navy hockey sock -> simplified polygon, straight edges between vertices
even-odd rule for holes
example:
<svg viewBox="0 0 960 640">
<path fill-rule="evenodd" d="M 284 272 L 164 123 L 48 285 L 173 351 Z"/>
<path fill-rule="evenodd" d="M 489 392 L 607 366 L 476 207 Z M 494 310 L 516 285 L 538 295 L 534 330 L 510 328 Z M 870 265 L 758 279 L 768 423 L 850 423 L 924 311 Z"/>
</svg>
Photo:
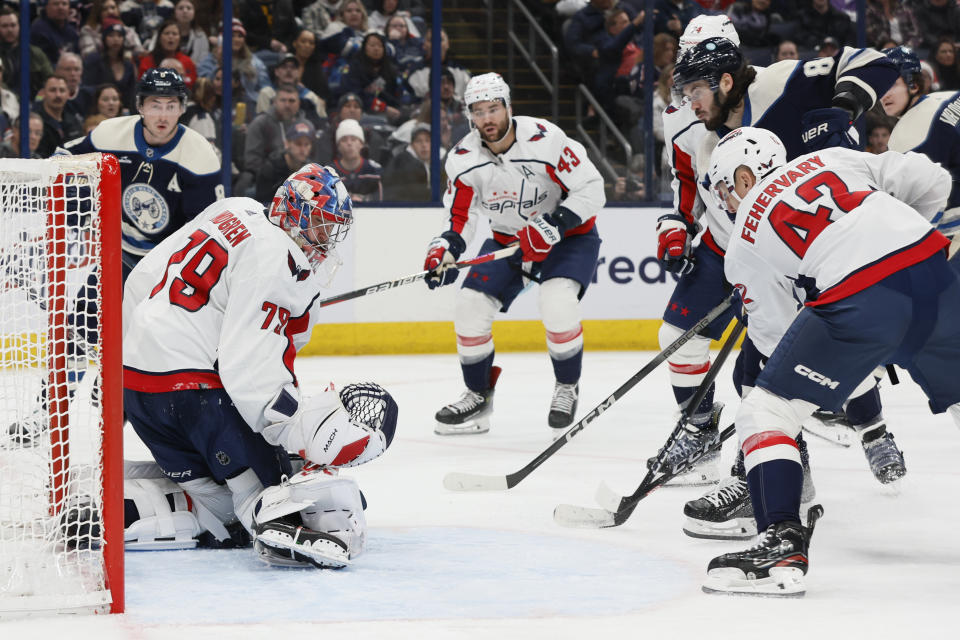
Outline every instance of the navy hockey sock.
<svg viewBox="0 0 960 640">
<path fill-rule="evenodd" d="M 482 393 L 486 391 L 490 388 L 490 375 L 495 353 L 491 352 L 488 356 L 477 362 L 469 364 L 465 364 L 461 362 L 464 382 L 469 389 L 478 393 Z"/>
<path fill-rule="evenodd" d="M 579 380 L 581 375 L 583 352 L 581 348 L 571 357 L 561 360 L 557 359 L 551 355 L 551 359 L 555 375 L 557 381 L 564 384 L 576 384 Z"/>
<path fill-rule="evenodd" d="M 803 481 L 803 471 L 801 465 L 792 460 L 776 459 L 758 464 L 747 473 L 747 480 L 756 519 L 758 531 L 763 531 L 772 523 L 787 521 L 800 521 L 799 513 Z"/>
</svg>

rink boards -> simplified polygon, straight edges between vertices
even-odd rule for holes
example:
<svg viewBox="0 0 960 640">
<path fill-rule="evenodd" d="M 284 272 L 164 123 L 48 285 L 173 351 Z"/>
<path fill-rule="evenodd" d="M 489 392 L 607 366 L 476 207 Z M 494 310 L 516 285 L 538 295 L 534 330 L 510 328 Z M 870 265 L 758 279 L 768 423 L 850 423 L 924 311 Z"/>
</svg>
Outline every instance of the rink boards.
<svg viewBox="0 0 960 640">
<path fill-rule="evenodd" d="M 596 275 L 582 302 L 584 337 L 588 350 L 657 349 L 657 331 L 662 313 L 676 282 L 672 274 L 664 271 L 656 259 L 656 219 L 667 210 L 656 208 L 614 208 L 603 209 L 596 221 L 602 241 Z M 453 324 L 455 297 L 462 275 L 456 284 L 431 291 L 420 282 L 320 309 L 320 321 L 303 355 L 403 353 L 439 353 L 455 351 Z M 355 209 L 355 222 L 346 242 L 338 248 L 344 263 L 329 288 L 332 295 L 421 271 L 428 242 L 445 229 L 447 215 L 442 208 L 361 208 Z M 545 345 L 544 328 L 539 320 L 536 285 L 532 286 L 515 301 L 507 314 L 499 314 L 493 327 L 497 351 L 542 350 Z M 482 240 L 490 236 L 485 218 L 481 222 L 465 256 L 477 255 Z"/>
</svg>

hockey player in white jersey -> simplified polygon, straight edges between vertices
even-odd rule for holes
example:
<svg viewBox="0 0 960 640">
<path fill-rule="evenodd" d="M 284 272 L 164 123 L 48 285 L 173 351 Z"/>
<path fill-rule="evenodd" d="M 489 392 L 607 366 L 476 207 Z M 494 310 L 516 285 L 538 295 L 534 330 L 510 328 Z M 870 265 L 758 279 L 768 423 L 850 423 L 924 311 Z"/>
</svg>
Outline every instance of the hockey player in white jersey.
<svg viewBox="0 0 960 640">
<path fill-rule="evenodd" d="M 577 407 L 583 348 L 580 301 L 594 275 L 600 242 L 594 219 L 605 203 L 603 180 L 581 144 L 569 138 L 555 125 L 541 119 L 512 115 L 509 88 L 498 73 L 488 73 L 470 79 L 463 97 L 474 129 L 448 153 L 446 164 L 448 184 L 443 203 L 449 214 L 448 228 L 429 244 L 425 267 L 437 274 L 426 279 L 430 288 L 453 283 L 459 274 L 450 267 L 466 249 L 479 216 L 488 216 L 493 234 L 481 247 L 482 254 L 519 242 L 520 251 L 511 259 L 471 267 L 458 294 L 455 318 L 457 348 L 466 388 L 459 400 L 446 406 L 436 413 L 436 434 L 486 433 L 493 406 L 493 393 L 501 369 L 494 366 L 493 320 L 497 311 L 506 311 L 525 286 L 524 271 L 540 280 L 539 304 L 556 381 L 548 417 L 549 426 L 562 429 L 572 423 Z"/>
<path fill-rule="evenodd" d="M 338 263 L 335 246 L 344 239 L 352 222 L 350 195 L 333 169 L 309 163 L 288 178 L 276 193 L 266 217 L 260 204 L 249 198 L 229 198 L 213 204 L 143 258 L 128 277 L 124 295 L 124 405 L 127 416 L 165 476 L 179 485 L 224 534 L 243 543 L 243 529 L 252 536 L 259 556 L 271 564 L 341 567 L 362 550 L 365 528 L 359 491 L 354 480 L 335 474 L 339 468 L 365 463 L 381 455 L 393 440 L 398 407 L 387 392 L 373 383 L 349 385 L 340 391 L 301 390 L 294 371 L 295 352 L 307 342 L 320 312 L 313 306 Z M 162 514 L 147 512 L 148 522 L 128 523 L 129 536 L 144 544 L 159 535 Z M 308 464 L 293 476 L 288 452 L 304 457 Z"/>
<path fill-rule="evenodd" d="M 936 221 L 937 229 L 956 240 L 960 231 L 960 170 L 960 91 L 942 91 L 925 95 L 922 91 L 922 73 L 919 58 L 910 47 L 900 46 L 884 50 L 885 55 L 897 65 L 901 78 L 880 98 L 886 115 L 899 119 L 890 137 L 889 149 L 902 152 L 911 151 L 923 154 L 949 170 L 954 180 L 954 187 L 944 211 Z M 960 272 L 960 259 L 956 258 L 960 244 L 959 240 L 951 248 L 951 264 Z"/>
<path fill-rule="evenodd" d="M 760 537 L 757 545 L 745 551 L 721 555 L 710 562 L 705 591 L 773 595 L 802 595 L 811 534 L 822 507 L 811 508 L 806 527 L 799 520 L 802 472 L 796 441 L 803 420 L 818 407 L 835 410 L 877 366 L 894 362 L 908 371 L 927 396 L 933 413 L 949 411 L 960 427 L 960 382 L 952 372 L 960 355 L 960 281 L 948 265 L 944 249 L 950 242 L 929 223 L 945 203 L 951 187 L 948 173 L 921 155 L 890 152 L 878 156 L 839 148 L 806 153 L 787 163 L 783 143 L 768 130 L 746 127 L 731 132 L 717 145 L 711 161 L 713 189 L 736 217 L 724 271 L 741 295 L 759 349 L 774 349 L 752 392 L 743 400 L 735 420 Z M 778 342 L 794 296 L 804 305 Z"/>
</svg>

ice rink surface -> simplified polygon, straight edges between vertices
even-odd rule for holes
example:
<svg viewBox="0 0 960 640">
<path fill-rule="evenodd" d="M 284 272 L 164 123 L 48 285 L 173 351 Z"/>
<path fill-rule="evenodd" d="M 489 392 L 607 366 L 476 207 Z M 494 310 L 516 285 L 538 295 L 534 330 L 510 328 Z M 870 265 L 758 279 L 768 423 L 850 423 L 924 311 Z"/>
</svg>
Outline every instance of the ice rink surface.
<svg viewBox="0 0 960 640">
<path fill-rule="evenodd" d="M 644 460 L 660 447 L 673 426 L 675 409 L 665 367 L 659 368 L 519 485 L 503 493 L 454 493 L 443 489 L 442 478 L 448 470 L 503 474 L 519 469 L 550 444 L 554 434 L 545 423 L 554 378 L 546 353 L 497 355 L 502 369 L 490 434 L 446 437 L 433 435 L 433 412 L 459 396 L 462 386 L 456 355 L 300 358 L 297 367 L 303 389 L 320 390 L 327 382 L 378 381 L 394 394 L 401 410 L 396 441 L 382 458 L 346 472 L 357 478 L 369 503 L 367 551 L 342 571 L 280 570 L 261 564 L 249 550 L 127 553 L 127 614 L 0 623 L 0 637 L 12 640 L 33 637 L 112 638 L 334 638 L 341 640 L 376 638 L 747 638 L 956 638 L 960 633 L 955 613 L 960 595 L 960 512 L 955 501 L 960 492 L 960 434 L 947 415 L 931 416 L 921 391 L 908 379 L 882 390 L 889 427 L 905 453 L 908 472 L 896 496 L 874 481 L 859 445 L 845 449 L 808 436 L 814 480 L 825 511 L 813 538 L 805 599 L 783 599 L 705 595 L 699 590 L 708 560 L 719 553 L 746 548 L 750 543 L 695 540 L 681 533 L 683 503 L 702 494 L 700 487 L 663 488 L 645 499 L 622 527 L 595 531 L 563 529 L 552 521 L 552 510 L 560 502 L 595 506 L 593 495 L 600 480 L 622 493 L 632 493 L 644 475 Z M 590 352 L 588 335 L 578 419 L 616 389 L 655 354 L 639 352 Z M 737 405 L 727 365 L 719 380 L 717 399 L 728 403 L 722 423 L 732 422 Z M 127 457 L 143 459 L 148 453 L 128 430 Z M 736 448 L 728 441 L 722 456 L 728 469 Z"/>
</svg>

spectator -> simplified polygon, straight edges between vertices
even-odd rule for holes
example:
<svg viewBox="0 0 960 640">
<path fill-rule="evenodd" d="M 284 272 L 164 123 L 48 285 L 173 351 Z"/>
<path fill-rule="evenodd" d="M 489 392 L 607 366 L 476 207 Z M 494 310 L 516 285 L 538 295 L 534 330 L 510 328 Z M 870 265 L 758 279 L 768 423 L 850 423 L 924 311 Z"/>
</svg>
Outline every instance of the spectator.
<svg viewBox="0 0 960 640">
<path fill-rule="evenodd" d="M 564 40 L 566 50 L 573 58 L 582 76 L 586 78 L 592 77 L 592 73 L 599 58 L 598 42 L 606 36 L 606 12 L 616 4 L 616 0 L 590 0 L 589 4 L 574 14 L 566 28 Z M 631 22 L 636 15 L 632 7 L 623 6 Z"/>
<path fill-rule="evenodd" d="M 942 36 L 946 36 L 955 41 L 960 37 L 960 9 L 954 0 L 918 0 L 913 6 L 914 14 L 919 24 L 924 46 L 932 51 L 936 50 Z"/>
<path fill-rule="evenodd" d="M 368 19 L 369 29 L 376 30 L 388 35 L 388 24 L 393 17 L 402 18 L 411 37 L 415 38 L 419 38 L 421 34 L 413 21 L 409 11 L 399 10 L 400 0 L 375 0 L 374 5 L 377 8 L 370 14 Z"/>
<path fill-rule="evenodd" d="M 653 129 L 656 142 L 656 150 L 655 154 L 658 158 L 664 144 L 664 132 L 663 127 L 662 114 L 671 103 L 672 99 L 671 95 L 673 83 L 672 72 L 675 65 L 671 64 L 663 68 L 655 86 L 655 91 L 653 99 Z"/>
<path fill-rule="evenodd" d="M 40 156 L 44 158 L 50 157 L 59 146 L 66 142 L 82 135 L 82 122 L 77 116 L 65 110 L 68 97 L 67 80 L 58 74 L 54 74 L 47 78 L 43 88 L 42 101 L 34 107 L 43 119 L 43 134 L 37 150 Z"/>
<path fill-rule="evenodd" d="M 383 35 L 375 32 L 370 32 L 363 39 L 360 51 L 353 55 L 343 77 L 342 91 L 358 94 L 363 101 L 363 109 L 377 113 L 383 113 L 389 122 L 396 123 L 405 115 L 402 109 L 412 101 L 412 97 L 386 51 L 386 41 Z"/>
<path fill-rule="evenodd" d="M 430 176 L 431 148 L 431 131 L 429 123 L 418 123 L 412 129 L 410 142 L 403 151 L 393 156 L 384 171 L 383 177 L 384 189 L 384 199 L 388 201 L 427 202 L 431 200 Z"/>
<path fill-rule="evenodd" d="M 381 114 L 370 114 L 364 112 L 361 99 L 357 94 L 347 93 L 340 98 L 337 104 L 336 113 L 332 115 L 329 126 L 318 134 L 318 161 L 324 164 L 329 164 L 334 156 L 336 151 L 335 133 L 340 122 L 349 119 L 357 120 L 364 130 L 368 156 L 378 160 L 388 155 L 389 151 L 387 147 L 385 136 L 380 131 L 388 128 L 385 117 Z"/>
<path fill-rule="evenodd" d="M 88 135 L 98 125 L 109 117 L 102 114 L 94 114 L 85 118 L 83 122 L 83 135 Z"/>
<path fill-rule="evenodd" d="M 180 43 L 179 50 L 197 64 L 210 54 L 210 46 L 208 36 L 197 24 L 195 16 L 195 0 L 176 0 L 174 7 L 173 19 L 179 29 L 180 37 Z M 155 41 L 148 44 L 151 50 L 155 48 Z"/>
<path fill-rule="evenodd" d="M 290 126 L 287 130 L 283 149 L 272 154 L 261 166 L 257 174 L 255 199 L 266 205 L 270 202 L 279 186 L 283 184 L 287 177 L 305 164 L 311 161 L 313 145 L 316 138 L 316 131 L 309 122 L 299 122 Z"/>
<path fill-rule="evenodd" d="M 336 146 L 337 152 L 333 162 L 354 203 L 382 201 L 382 185 L 381 181 L 382 169 L 379 163 L 365 158 L 363 154 L 365 141 L 363 129 L 356 120 L 348 119 L 340 122 L 336 131 Z"/>
<path fill-rule="evenodd" d="M 331 22 L 331 14 L 326 7 L 323 0 L 317 0 L 302 9 L 300 16 L 304 28 L 310 31 L 319 39 Z"/>
<path fill-rule="evenodd" d="M 388 41 L 394 50 L 394 58 L 397 63 L 398 72 L 407 79 L 411 73 L 425 65 L 423 45 L 423 41 L 417 37 L 413 37 L 409 32 L 407 19 L 400 16 L 392 16 L 386 24 L 386 32 Z"/>
<path fill-rule="evenodd" d="M 705 12 L 703 7 L 693 0 L 657 0 L 655 7 L 655 20 L 654 29 L 655 33 L 671 33 L 675 38 L 679 38 L 687 24 L 694 17 Z"/>
<path fill-rule="evenodd" d="M 114 84 L 103 84 L 97 88 L 92 101 L 92 109 L 90 115 L 102 115 L 106 118 L 112 118 L 121 115 L 122 103 L 119 90 Z"/>
<path fill-rule="evenodd" d="M 180 50 L 181 36 L 180 29 L 175 21 L 167 20 L 160 27 L 150 53 L 141 59 L 138 70 L 138 77 L 142 77 L 147 70 L 158 67 L 160 62 L 166 58 L 175 58 L 183 65 L 184 71 L 182 76 L 188 90 L 191 90 L 197 78 L 197 69 L 190 57 Z"/>
<path fill-rule="evenodd" d="M 220 99 L 216 91 L 213 80 L 201 77 L 197 80 L 192 93 L 192 99 L 180 119 L 180 123 L 198 132 L 216 148 L 221 148 L 219 143 L 221 120 Z M 218 70 L 217 77 L 222 80 L 222 70 Z"/>
<path fill-rule="evenodd" d="M 286 43 L 293 40 L 296 30 L 295 15 L 292 0 L 242 0 L 238 3 L 238 15 L 246 30 L 246 41 L 251 50 L 263 60 L 266 66 L 273 66 L 281 55 L 287 52 Z"/>
<path fill-rule="evenodd" d="M 455 141 L 460 139 L 469 133 L 470 125 L 466 115 L 467 110 L 464 104 L 455 97 L 455 77 L 451 68 L 445 67 L 442 72 L 440 85 L 441 113 L 446 115 L 451 131 L 451 135 Z"/>
<path fill-rule="evenodd" d="M 79 34 L 79 53 L 85 59 L 93 53 L 103 51 L 103 28 L 110 23 L 122 25 L 119 8 L 116 0 L 95 0 L 86 23 L 81 28 Z M 146 52 L 135 29 L 123 25 L 124 39 L 124 50 L 130 55 L 138 57 L 146 53 Z"/>
<path fill-rule="evenodd" d="M 827 37 L 820 43 L 817 49 L 818 57 L 832 57 L 839 53 L 841 46 L 837 39 L 832 37 Z"/>
<path fill-rule="evenodd" d="M 774 54 L 774 62 L 778 62 L 782 60 L 799 60 L 799 55 L 796 43 L 790 40 L 783 40 L 776 46 Z"/>
<path fill-rule="evenodd" d="M 430 89 L 430 70 L 432 62 L 432 30 L 427 29 L 423 40 L 424 66 L 409 75 L 408 84 L 418 99 L 426 97 Z M 463 93 L 471 76 L 470 72 L 456 61 L 449 53 L 450 48 L 448 35 L 445 30 L 441 30 L 441 60 L 442 66 L 449 68 L 455 79 L 455 95 L 458 100 L 463 101 Z"/>
<path fill-rule="evenodd" d="M 77 53 L 79 49 L 79 34 L 75 26 L 68 20 L 70 11 L 69 0 L 47 0 L 42 15 L 33 22 L 30 35 L 31 43 L 42 50 L 52 64 L 56 64 L 62 52 L 70 52 Z"/>
<path fill-rule="evenodd" d="M 876 120 L 868 131 L 868 144 L 866 148 L 866 152 L 877 154 L 885 153 L 888 149 L 888 144 L 892 129 L 891 123 L 885 118 Z"/>
<path fill-rule="evenodd" d="M 44 132 L 44 122 L 42 117 L 37 112 L 31 112 L 29 118 L 29 135 L 28 146 L 30 153 L 30 158 L 35 159 L 41 158 L 37 151 Z M 20 158 L 20 135 L 19 118 L 11 120 L 11 135 L 9 141 L 5 141 L 0 148 L 0 157 L 7 158 Z"/>
<path fill-rule="evenodd" d="M 330 101 L 330 91 L 325 73 L 323 69 L 323 60 L 317 51 L 315 34 L 309 29 L 303 27 L 298 33 L 292 44 L 291 49 L 299 64 L 301 70 L 300 81 L 306 88 L 313 92 L 326 103 Z"/>
<path fill-rule="evenodd" d="M 4 81 L 5 70 L 2 59 L 0 59 L 0 112 L 6 115 L 8 123 L 11 123 L 15 120 L 19 119 L 20 107 L 20 103 L 17 95 L 10 90 Z"/>
<path fill-rule="evenodd" d="M 922 46 L 923 42 L 921 36 L 919 23 L 912 9 L 906 6 L 899 0 L 866 0 L 866 26 L 867 44 L 881 49 L 888 47 L 883 46 L 888 39 L 915 48 Z"/>
<path fill-rule="evenodd" d="M 8 86 L 19 88 L 20 84 L 20 66 L 19 17 L 16 10 L 8 6 L 2 6 L 0 10 L 0 55 L 5 69 Z M 53 72 L 52 65 L 44 52 L 37 46 L 31 44 L 29 65 L 30 69 L 30 90 L 33 95 L 37 94 L 42 88 L 45 81 Z"/>
<path fill-rule="evenodd" d="M 248 127 L 245 143 L 244 158 L 244 171 L 248 172 L 251 185 L 257 175 L 262 164 L 270 155 L 284 148 L 286 130 L 295 123 L 306 121 L 300 112 L 299 92 L 293 84 L 282 84 L 277 87 L 272 107 L 267 111 L 256 116 Z"/>
<path fill-rule="evenodd" d="M 939 89 L 942 91 L 955 91 L 960 89 L 960 73 L 958 73 L 955 44 L 949 36 L 942 36 L 936 48 L 933 52 L 933 57 L 930 62 L 937 77 L 939 82 Z"/>
<path fill-rule="evenodd" d="M 289 84 L 297 87 L 301 109 L 305 115 L 315 126 L 319 126 L 322 120 L 326 118 L 326 103 L 301 83 L 301 69 L 298 60 L 294 54 L 285 54 L 278 64 L 274 69 L 274 85 Z M 262 113 L 268 110 L 272 104 L 273 98 L 276 92 L 273 86 L 268 85 L 259 91 L 256 109 L 256 113 Z"/>
<path fill-rule="evenodd" d="M 174 7 L 170 0 L 124 0 L 119 7 L 121 20 L 127 25 L 135 27 L 142 42 L 150 42 L 163 22 L 171 18 L 174 12 Z"/>
<path fill-rule="evenodd" d="M 81 84 L 83 76 L 83 64 L 79 55 L 71 52 L 63 52 L 60 57 L 55 67 L 55 73 L 61 76 L 67 81 L 68 91 L 68 99 L 65 110 L 76 116 L 81 122 L 89 113 L 93 100 L 93 88 Z"/>
<path fill-rule="evenodd" d="M 337 19 L 329 24 L 321 35 L 322 41 L 322 51 L 335 56 L 348 56 L 350 52 L 351 41 L 355 39 L 359 41 L 369 28 L 367 12 L 361 0 L 345 0 L 340 7 Z"/>
<path fill-rule="evenodd" d="M 605 22 L 605 33 L 595 41 L 597 54 L 595 70 L 590 87 L 598 100 L 608 113 L 614 113 L 615 80 L 619 73 L 625 56 L 630 54 L 631 50 L 640 50 L 634 41 L 643 25 L 643 12 L 640 13 L 631 21 L 626 11 L 619 7 L 609 10 Z"/>
<path fill-rule="evenodd" d="M 108 17 L 102 31 L 102 51 L 92 53 L 85 59 L 82 84 L 91 87 L 106 84 L 117 85 L 124 108 L 131 112 L 135 111 L 135 95 L 137 75 L 132 62 L 126 56 L 124 26 Z"/>
<path fill-rule="evenodd" d="M 234 70 L 238 72 L 243 91 L 243 99 L 249 107 L 249 113 L 253 114 L 259 92 L 264 87 L 270 84 L 269 74 L 266 67 L 260 58 L 252 53 L 246 42 L 246 31 L 242 23 L 236 17 L 232 23 L 232 48 L 233 56 L 232 61 Z M 222 36 L 214 51 L 203 61 L 198 69 L 198 74 L 208 78 L 212 78 L 216 70 L 220 67 L 222 59 Z M 235 102 L 240 97 L 235 95 Z"/>
<path fill-rule="evenodd" d="M 773 47 L 780 37 L 771 31 L 771 26 L 776 18 L 771 8 L 771 0 L 741 0 L 734 3 L 730 9 L 729 15 L 741 39 L 741 45 L 748 47 Z"/>
<path fill-rule="evenodd" d="M 853 44 L 854 40 L 850 18 L 847 14 L 833 7 L 828 0 L 809 0 L 809 5 L 800 10 L 800 26 L 797 34 L 803 44 L 812 47 L 826 37 L 835 38 L 841 46 Z"/>
<path fill-rule="evenodd" d="M 921 60 L 921 95 L 927 94 L 933 91 L 939 90 L 940 85 L 932 66 L 926 60 Z"/>
</svg>

